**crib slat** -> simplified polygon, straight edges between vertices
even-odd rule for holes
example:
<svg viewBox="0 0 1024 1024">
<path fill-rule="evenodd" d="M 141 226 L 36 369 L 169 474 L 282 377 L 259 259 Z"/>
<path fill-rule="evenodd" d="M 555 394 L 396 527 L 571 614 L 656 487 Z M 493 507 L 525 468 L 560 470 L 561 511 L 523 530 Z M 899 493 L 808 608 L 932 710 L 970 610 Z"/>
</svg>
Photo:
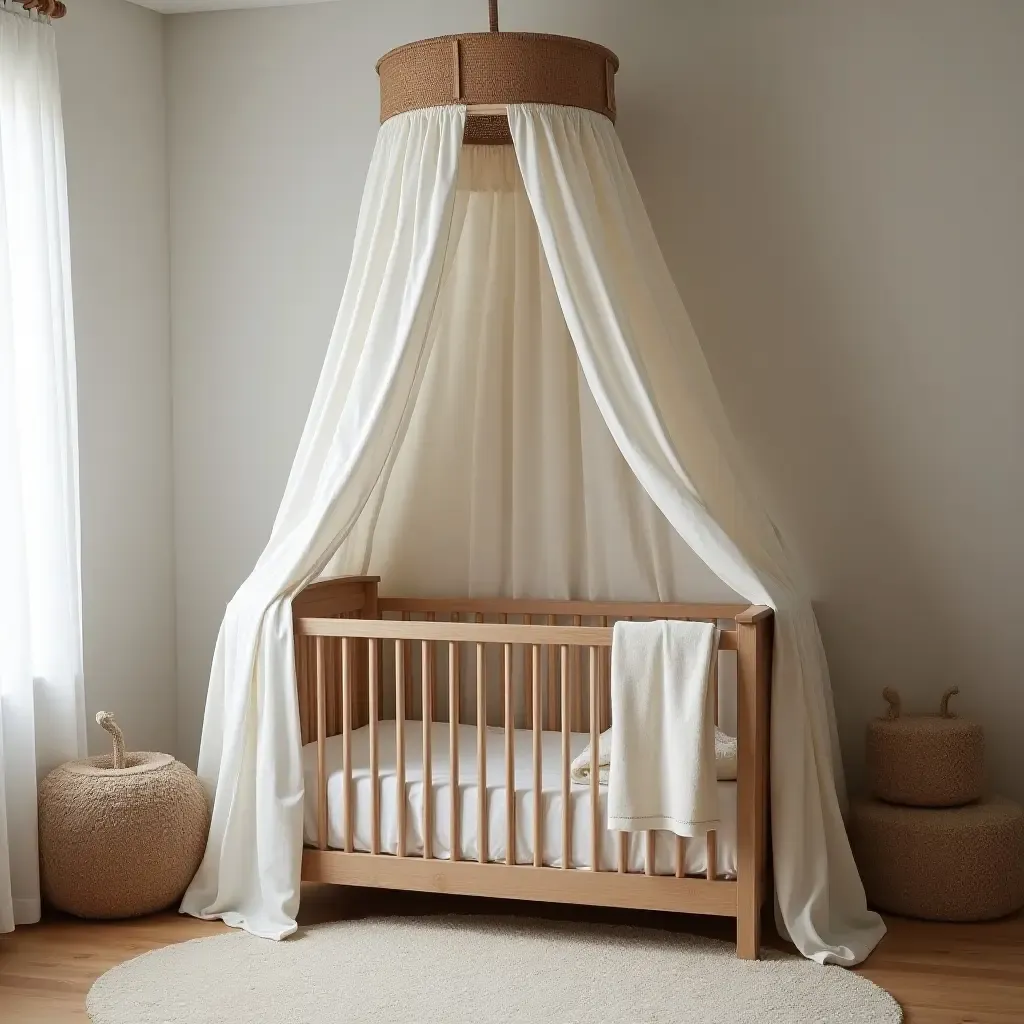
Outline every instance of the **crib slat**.
<svg viewBox="0 0 1024 1024">
<path fill-rule="evenodd" d="M 606 659 L 602 653 L 599 671 L 600 689 L 601 700 L 598 714 L 599 720 L 599 731 L 603 731 L 610 726 L 611 719 L 610 668 L 610 648 Z M 609 626 L 608 616 L 600 616 L 600 626 L 605 627 Z"/>
<path fill-rule="evenodd" d="M 484 696 L 483 703 L 483 710 L 482 719 L 485 726 L 488 724 L 488 715 L 489 705 L 488 696 L 485 683 L 482 691 Z M 480 688 L 480 679 L 486 680 L 486 662 L 484 659 L 483 666 L 482 675 L 480 674 L 479 665 L 479 660 L 483 659 L 483 654 L 480 654 L 480 659 L 478 659 L 478 693 Z M 484 615 L 478 611 L 474 617 L 476 623 L 481 625 L 484 621 Z M 482 646 L 478 644 L 478 653 L 483 650 Z"/>
<path fill-rule="evenodd" d="M 582 728 L 582 649 L 578 646 L 573 646 L 572 652 L 570 704 L 571 712 L 571 729 L 578 731 Z M 576 614 L 573 618 L 573 625 L 578 627 L 582 625 L 582 616 Z"/>
<path fill-rule="evenodd" d="M 714 830 L 707 832 L 707 863 L 706 876 L 708 880 L 714 880 L 717 876 L 717 839 L 716 834 Z M 718 658 L 717 653 L 712 661 L 711 672 L 711 683 L 713 695 L 714 723 L 717 728 L 719 721 L 719 693 Z"/>
<path fill-rule="evenodd" d="M 624 831 L 618 831 L 617 867 L 619 873 L 626 873 L 628 870 L 628 834 Z"/>
<path fill-rule="evenodd" d="M 591 827 L 592 836 L 591 851 L 592 870 L 597 873 L 600 869 L 599 855 L 600 843 L 599 780 L 598 680 L 598 666 L 599 648 L 590 647 L 589 665 L 590 673 L 590 727 L 591 761 L 590 769 L 591 811 L 592 818 Z"/>
<path fill-rule="evenodd" d="M 396 853 L 397 857 L 404 857 L 406 849 L 406 806 L 405 783 L 405 742 L 406 682 L 405 641 L 395 641 L 395 689 L 396 711 L 396 797 L 398 817 L 398 841 Z"/>
<path fill-rule="evenodd" d="M 304 637 L 307 684 L 307 694 L 309 703 L 310 715 L 308 726 L 308 738 L 311 743 L 316 738 L 316 678 L 315 669 L 316 647 L 316 637 Z"/>
<path fill-rule="evenodd" d="M 535 689 L 539 690 L 540 685 L 539 658 L 524 658 L 524 701 L 526 724 L 527 728 L 533 728 L 538 714 L 537 710 L 540 705 L 539 699 L 534 698 Z M 523 623 L 528 626 L 533 624 L 533 614 L 526 613 L 523 617 Z"/>
<path fill-rule="evenodd" d="M 423 762 L 422 767 L 422 810 L 423 858 L 432 859 L 432 806 L 433 802 L 432 781 L 432 750 L 431 746 L 432 704 L 431 667 L 432 641 L 422 641 L 421 646 L 421 705 Z"/>
<path fill-rule="evenodd" d="M 685 842 L 684 838 L 680 836 L 676 836 L 675 841 L 675 874 L 677 878 L 682 878 L 685 874 Z"/>
<path fill-rule="evenodd" d="M 297 633 L 294 637 L 296 683 L 299 705 L 300 727 L 300 742 L 304 745 L 309 742 L 310 706 L 308 699 L 307 682 L 307 671 L 305 661 L 305 638 Z"/>
<path fill-rule="evenodd" d="M 557 654 L 554 646 L 548 645 L 547 703 L 546 720 L 545 727 L 550 731 L 555 729 L 558 710 L 558 690 L 556 686 L 557 670 Z M 556 625 L 556 615 L 548 614 L 547 619 L 548 625 Z"/>
<path fill-rule="evenodd" d="M 486 736 L 485 650 L 483 643 L 476 643 L 477 726 L 478 794 L 478 862 L 487 863 L 489 849 L 488 830 Z"/>
<path fill-rule="evenodd" d="M 346 852 L 354 852 L 354 816 L 352 782 L 352 704 L 351 684 L 351 640 L 344 636 L 341 641 L 342 683 L 342 704 L 343 764 L 345 811 L 345 825 L 344 848 Z"/>
<path fill-rule="evenodd" d="M 653 830 L 648 830 L 644 832 L 645 838 L 645 874 L 651 876 L 655 874 L 655 848 L 656 832 Z"/>
<path fill-rule="evenodd" d="M 318 778 L 317 783 L 317 812 L 318 830 L 317 835 L 319 850 L 327 850 L 328 824 L 326 752 L 326 672 L 324 642 L 323 637 L 317 637 L 315 656 L 316 680 L 317 755 Z"/>
<path fill-rule="evenodd" d="M 711 684 L 713 695 L 714 723 L 716 727 L 719 725 L 719 688 L 718 657 L 717 652 L 712 660 L 711 671 Z"/>
<path fill-rule="evenodd" d="M 449 672 L 449 723 L 450 745 L 449 755 L 450 767 L 450 858 L 453 862 L 460 859 L 460 800 L 459 777 L 459 707 L 460 703 L 459 682 L 460 678 L 459 665 L 459 645 L 450 641 L 448 658 Z"/>
<path fill-rule="evenodd" d="M 503 687 L 504 691 L 506 783 L 506 864 L 511 865 L 516 863 L 515 849 L 516 841 L 515 816 L 515 769 L 514 746 L 514 699 L 512 680 L 512 645 L 506 642 L 503 646 Z"/>
<path fill-rule="evenodd" d="M 325 643 L 325 670 L 327 691 L 326 714 L 327 736 L 333 736 L 338 734 L 339 730 L 337 726 L 337 686 L 335 647 L 337 641 L 333 638 L 326 638 Z"/>
<path fill-rule="evenodd" d="M 379 640 L 370 638 L 368 652 L 369 708 L 369 720 L 370 766 L 372 789 L 372 818 L 371 853 L 377 855 L 380 851 L 380 802 L 378 722 L 379 718 L 379 693 L 377 682 L 379 659 Z"/>
<path fill-rule="evenodd" d="M 542 753 L 541 740 L 542 736 L 539 700 L 539 692 L 535 691 L 535 703 L 532 717 L 533 751 L 534 843 L 534 867 L 543 867 L 543 828 L 542 805 Z M 531 645 L 531 663 L 535 671 L 539 667 L 540 645 Z"/>
<path fill-rule="evenodd" d="M 404 642 L 403 666 L 404 700 L 404 707 L 411 712 L 414 705 L 413 681 L 412 674 L 413 655 L 412 640 Z M 403 621 L 411 621 L 411 612 L 402 612 Z"/>
<path fill-rule="evenodd" d="M 568 670 L 568 649 L 564 644 L 561 648 L 562 675 L 561 680 L 561 759 L 562 835 L 562 869 L 568 870 L 571 859 L 571 832 L 570 765 L 571 759 L 570 736 L 570 682 Z"/>
</svg>

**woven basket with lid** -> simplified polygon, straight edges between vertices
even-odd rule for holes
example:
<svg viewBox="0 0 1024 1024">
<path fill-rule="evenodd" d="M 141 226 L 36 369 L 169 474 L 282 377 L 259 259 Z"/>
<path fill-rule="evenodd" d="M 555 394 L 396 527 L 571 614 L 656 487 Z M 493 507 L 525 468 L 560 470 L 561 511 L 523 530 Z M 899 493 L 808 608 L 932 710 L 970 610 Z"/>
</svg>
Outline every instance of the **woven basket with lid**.
<svg viewBox="0 0 1024 1024">
<path fill-rule="evenodd" d="M 960 718 L 949 710 L 949 699 L 959 691 L 954 687 L 943 695 L 939 713 L 930 715 L 902 715 L 899 693 L 887 688 L 883 694 L 889 705 L 888 717 L 871 720 L 867 729 L 866 766 L 869 787 L 874 796 L 889 803 L 911 806 L 939 808 L 963 805 L 982 798 L 984 786 L 984 736 L 981 724 Z"/>
<path fill-rule="evenodd" d="M 113 753 L 65 763 L 49 773 L 39 787 L 39 843 L 42 892 L 49 903 L 59 909 L 86 918 L 130 918 L 164 909 L 179 900 L 202 860 L 209 826 L 209 810 L 203 786 L 192 771 L 166 753 L 125 751 L 122 733 L 110 714 L 100 712 L 96 721 L 113 736 Z"/>
</svg>

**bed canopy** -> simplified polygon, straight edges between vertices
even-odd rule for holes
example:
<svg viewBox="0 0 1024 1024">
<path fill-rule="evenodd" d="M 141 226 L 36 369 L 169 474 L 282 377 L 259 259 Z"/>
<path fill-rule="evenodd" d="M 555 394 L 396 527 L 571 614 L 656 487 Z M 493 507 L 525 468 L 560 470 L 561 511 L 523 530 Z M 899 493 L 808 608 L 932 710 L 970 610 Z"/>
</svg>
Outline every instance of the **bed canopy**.
<svg viewBox="0 0 1024 1024">
<path fill-rule="evenodd" d="M 816 960 L 851 965 L 865 958 L 885 930 L 878 916 L 869 912 L 842 821 L 844 788 L 826 660 L 810 603 L 798 586 L 783 541 L 751 486 L 697 338 L 665 264 L 614 128 L 616 57 L 602 46 L 560 37 L 498 32 L 493 3 L 491 32 L 425 40 L 391 52 L 380 60 L 381 124 L 364 191 L 347 282 L 318 385 L 271 536 L 255 567 L 227 607 L 213 660 L 198 769 L 213 798 L 212 828 L 205 858 L 181 909 L 279 939 L 295 930 L 303 836 L 303 787 L 291 615 L 292 596 L 320 575 L 379 573 L 406 592 L 480 596 L 673 600 L 718 597 L 724 587 L 776 610 L 772 706 L 771 799 L 776 918 L 801 951 Z"/>
</svg>

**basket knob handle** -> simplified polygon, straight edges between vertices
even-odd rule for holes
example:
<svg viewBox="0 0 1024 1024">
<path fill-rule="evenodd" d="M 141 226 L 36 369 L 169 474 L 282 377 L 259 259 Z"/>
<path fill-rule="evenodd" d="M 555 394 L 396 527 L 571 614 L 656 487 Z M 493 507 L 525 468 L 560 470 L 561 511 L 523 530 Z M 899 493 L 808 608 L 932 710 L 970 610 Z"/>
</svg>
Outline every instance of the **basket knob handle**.
<svg viewBox="0 0 1024 1024">
<path fill-rule="evenodd" d="M 883 697 L 889 705 L 887 715 L 888 720 L 894 720 L 900 717 L 901 709 L 901 699 L 899 693 L 894 689 L 889 687 L 885 687 L 882 692 Z"/>
<path fill-rule="evenodd" d="M 490 32 L 499 32 L 498 21 L 498 0 L 488 0 L 489 28 Z"/>
<path fill-rule="evenodd" d="M 949 700 L 960 692 L 958 687 L 954 686 L 946 690 L 941 697 L 940 708 L 940 717 L 945 718 L 954 718 L 958 717 L 956 713 L 949 710 Z"/>
<path fill-rule="evenodd" d="M 111 713 L 101 711 L 96 714 L 96 722 L 111 735 L 113 743 L 113 769 L 125 769 L 125 746 L 122 732 Z"/>
</svg>

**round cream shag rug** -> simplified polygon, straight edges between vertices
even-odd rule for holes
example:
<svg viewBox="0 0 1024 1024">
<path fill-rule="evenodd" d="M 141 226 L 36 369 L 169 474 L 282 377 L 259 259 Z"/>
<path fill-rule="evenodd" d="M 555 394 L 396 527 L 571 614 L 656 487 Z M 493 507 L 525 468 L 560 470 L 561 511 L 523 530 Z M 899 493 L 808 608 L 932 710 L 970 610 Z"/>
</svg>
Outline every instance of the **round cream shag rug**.
<svg viewBox="0 0 1024 1024">
<path fill-rule="evenodd" d="M 732 944 L 650 930 L 517 919 L 443 918 L 360 919 L 307 928 L 280 944 L 238 932 L 167 946 L 122 964 L 100 977 L 87 996 L 87 1010 L 94 1024 L 322 1024 L 332 1021 L 402 1024 L 488 1024 L 506 1022 L 601 1024 L 605 1022 L 688 1022 L 710 1024 L 899 1024 L 903 1016 L 897 1003 L 883 990 L 843 968 L 820 966 L 803 958 L 767 951 L 765 961 L 738 961 Z"/>
</svg>

